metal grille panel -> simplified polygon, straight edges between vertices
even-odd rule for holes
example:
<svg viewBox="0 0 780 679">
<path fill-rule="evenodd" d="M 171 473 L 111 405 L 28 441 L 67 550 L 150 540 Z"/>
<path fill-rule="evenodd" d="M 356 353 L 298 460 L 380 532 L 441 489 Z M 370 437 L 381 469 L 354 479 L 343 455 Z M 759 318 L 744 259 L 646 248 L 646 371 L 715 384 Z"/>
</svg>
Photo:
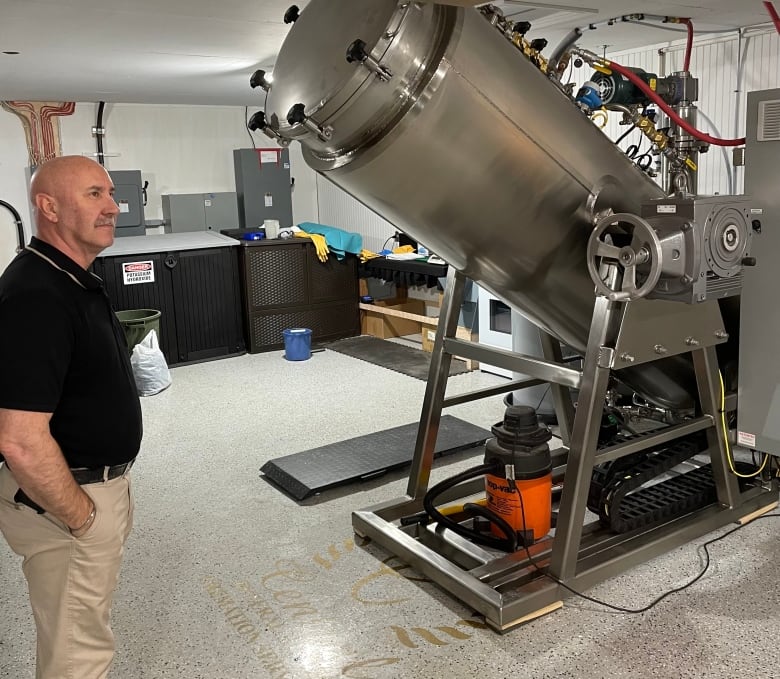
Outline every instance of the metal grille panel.
<svg viewBox="0 0 780 679">
<path fill-rule="evenodd" d="M 761 142 L 766 141 L 780 141 L 780 101 L 764 101 L 759 103 L 759 119 L 757 136 L 757 140 Z"/>
<path fill-rule="evenodd" d="M 248 248 L 246 253 L 247 273 L 247 292 L 250 309 L 257 309 L 272 306 L 306 304 L 306 254 L 303 247 L 292 244 L 288 247 L 262 247 Z"/>
<path fill-rule="evenodd" d="M 357 298 L 358 294 L 357 259 L 353 257 L 348 257 L 340 261 L 335 256 L 331 255 L 326 262 L 320 262 L 317 258 L 313 248 L 309 249 L 308 265 L 311 301 L 315 303 L 346 299 Z"/>
</svg>

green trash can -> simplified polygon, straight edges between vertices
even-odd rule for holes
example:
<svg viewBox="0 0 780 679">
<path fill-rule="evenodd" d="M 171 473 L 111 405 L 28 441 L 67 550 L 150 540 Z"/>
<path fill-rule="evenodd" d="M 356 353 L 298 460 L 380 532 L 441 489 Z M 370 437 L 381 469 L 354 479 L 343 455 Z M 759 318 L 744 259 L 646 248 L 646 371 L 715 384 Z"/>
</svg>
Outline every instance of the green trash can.
<svg viewBox="0 0 780 679">
<path fill-rule="evenodd" d="M 160 322 L 161 312 L 153 309 L 136 309 L 134 310 L 125 310 L 116 312 L 116 315 L 125 332 L 128 346 L 131 353 L 136 345 L 153 329 L 155 330 L 159 341 L 160 337 Z"/>
</svg>

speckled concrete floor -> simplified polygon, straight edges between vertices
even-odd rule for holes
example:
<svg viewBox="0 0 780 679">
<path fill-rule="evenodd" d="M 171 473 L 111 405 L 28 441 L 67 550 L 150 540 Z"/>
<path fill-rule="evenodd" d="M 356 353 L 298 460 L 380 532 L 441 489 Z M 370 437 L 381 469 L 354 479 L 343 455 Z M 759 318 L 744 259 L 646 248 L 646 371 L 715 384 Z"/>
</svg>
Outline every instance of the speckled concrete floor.
<svg viewBox="0 0 780 679">
<path fill-rule="evenodd" d="M 118 650 L 112 677 L 127 679 L 397 678 L 412 677 L 452 679 L 528 677 L 766 677 L 780 676 L 776 646 L 780 615 L 780 519 L 760 520 L 712 547 L 713 567 L 700 582 L 642 615 L 617 615 L 585 600 L 569 599 L 561 610 L 501 636 L 489 630 L 467 608 L 375 546 L 356 544 L 349 512 L 404 494 L 406 474 L 396 474 L 322 495 L 299 504 L 262 479 L 258 471 L 265 460 L 418 420 L 425 383 L 327 350 L 304 362 L 288 363 L 279 352 L 222 360 L 174 369 L 171 389 L 143 401 L 146 430 L 142 454 L 133 473 L 137 501 L 136 526 L 129 543 L 113 614 Z M 0 540 L 0 677 L 23 679 L 33 676 L 34 634 L 18 560 Z M 610 580 L 588 593 L 622 606 L 641 607 L 663 591 L 682 584 L 701 569 L 701 555 L 692 543 Z M 451 408 L 450 413 L 487 428 L 504 412 L 500 397 Z M 433 482 L 480 461 L 477 453 L 461 453 L 436 464 Z M 449 394 L 497 383 L 502 379 L 479 372 L 451 378 Z"/>
</svg>

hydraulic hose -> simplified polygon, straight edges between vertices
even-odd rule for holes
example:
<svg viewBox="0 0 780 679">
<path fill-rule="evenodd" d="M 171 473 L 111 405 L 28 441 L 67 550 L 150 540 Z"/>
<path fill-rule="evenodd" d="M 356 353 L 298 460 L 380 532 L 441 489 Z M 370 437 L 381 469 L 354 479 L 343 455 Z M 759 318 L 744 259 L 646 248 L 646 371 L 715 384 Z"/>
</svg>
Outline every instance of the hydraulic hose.
<svg viewBox="0 0 780 679">
<path fill-rule="evenodd" d="M 653 90 L 641 79 L 628 69 L 614 62 L 607 60 L 600 60 L 606 67 L 625 77 L 637 87 L 664 111 L 674 123 L 697 139 L 718 146 L 739 146 L 745 144 L 745 138 L 731 139 L 719 139 L 696 129 L 683 119 Z"/>
<path fill-rule="evenodd" d="M 680 19 L 680 23 L 685 24 L 687 29 L 687 38 L 686 47 L 684 55 L 683 71 L 688 72 L 690 68 L 690 64 L 693 42 L 693 36 L 694 34 L 692 21 L 688 18 Z"/>
<path fill-rule="evenodd" d="M 18 248 L 17 252 L 25 248 L 25 238 L 22 220 L 20 215 L 14 207 L 8 203 L 0 199 L 0 205 L 10 211 L 14 219 L 17 231 Z"/>
<path fill-rule="evenodd" d="M 467 528 L 439 512 L 434 505 L 435 498 L 456 485 L 477 477 L 490 473 L 502 473 L 495 463 L 485 463 L 466 470 L 433 486 L 426 494 L 423 500 L 423 507 L 428 516 L 440 525 L 477 544 L 513 553 L 517 548 L 517 535 L 510 525 L 503 519 L 484 507 L 470 503 L 464 504 L 464 510 L 473 515 L 478 515 L 496 524 L 504 533 L 506 537 L 502 538 L 493 537 L 472 529 Z"/>
<path fill-rule="evenodd" d="M 780 16 L 778 16 L 778 13 L 771 2 L 765 0 L 763 4 L 767 10 L 779 35 L 780 33 Z"/>
</svg>

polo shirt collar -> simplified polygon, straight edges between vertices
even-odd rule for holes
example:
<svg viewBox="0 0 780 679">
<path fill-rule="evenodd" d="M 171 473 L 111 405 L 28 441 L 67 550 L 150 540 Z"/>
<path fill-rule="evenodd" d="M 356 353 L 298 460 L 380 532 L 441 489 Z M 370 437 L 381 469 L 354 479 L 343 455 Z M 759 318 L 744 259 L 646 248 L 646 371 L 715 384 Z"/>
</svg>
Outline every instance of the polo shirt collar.
<svg viewBox="0 0 780 679">
<path fill-rule="evenodd" d="M 59 250 L 50 244 L 33 236 L 28 247 L 33 249 L 45 257 L 53 262 L 55 266 L 71 276 L 81 285 L 88 290 L 96 290 L 102 287 L 100 278 L 84 269 L 78 264 Z"/>
</svg>

